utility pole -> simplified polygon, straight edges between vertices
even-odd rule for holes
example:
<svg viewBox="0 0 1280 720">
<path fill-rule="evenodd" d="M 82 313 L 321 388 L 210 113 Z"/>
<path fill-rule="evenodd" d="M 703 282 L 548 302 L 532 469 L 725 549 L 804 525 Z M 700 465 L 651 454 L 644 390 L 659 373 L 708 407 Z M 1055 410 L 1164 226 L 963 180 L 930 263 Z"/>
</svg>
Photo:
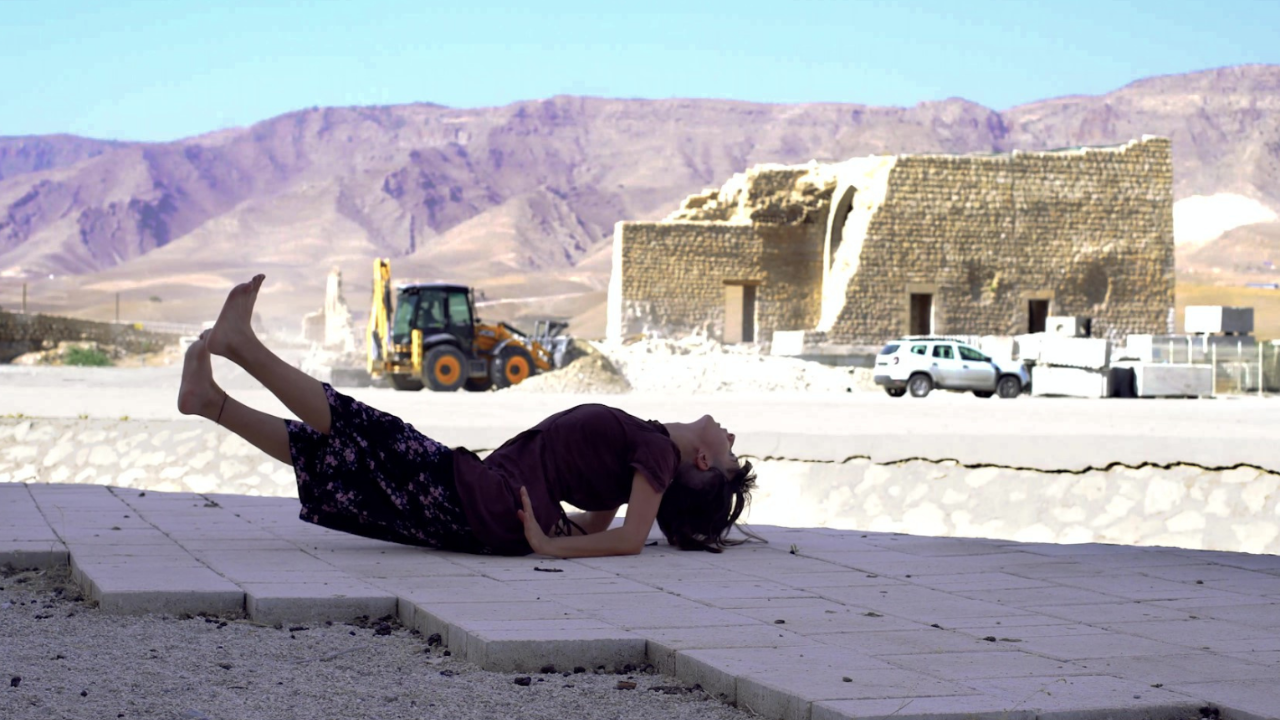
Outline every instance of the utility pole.
<svg viewBox="0 0 1280 720">
<path fill-rule="evenodd" d="M 26 315 L 27 311 L 27 283 L 23 283 L 22 288 L 22 314 Z"/>
<path fill-rule="evenodd" d="M 118 324 L 120 323 L 120 294 L 118 291 L 115 295 L 115 323 Z"/>
</svg>

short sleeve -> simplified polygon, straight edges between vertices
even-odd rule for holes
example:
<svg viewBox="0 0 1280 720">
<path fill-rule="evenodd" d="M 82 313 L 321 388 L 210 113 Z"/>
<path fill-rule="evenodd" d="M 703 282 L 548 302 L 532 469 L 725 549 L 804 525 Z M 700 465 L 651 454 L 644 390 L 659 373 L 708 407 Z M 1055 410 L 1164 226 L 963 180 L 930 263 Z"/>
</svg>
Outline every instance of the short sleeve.
<svg viewBox="0 0 1280 720">
<path fill-rule="evenodd" d="M 641 434 L 634 443 L 635 451 L 630 463 L 631 467 L 643 474 L 655 492 L 661 493 L 666 490 L 673 478 L 677 463 L 677 453 L 674 443 L 667 437 L 655 432 Z"/>
</svg>

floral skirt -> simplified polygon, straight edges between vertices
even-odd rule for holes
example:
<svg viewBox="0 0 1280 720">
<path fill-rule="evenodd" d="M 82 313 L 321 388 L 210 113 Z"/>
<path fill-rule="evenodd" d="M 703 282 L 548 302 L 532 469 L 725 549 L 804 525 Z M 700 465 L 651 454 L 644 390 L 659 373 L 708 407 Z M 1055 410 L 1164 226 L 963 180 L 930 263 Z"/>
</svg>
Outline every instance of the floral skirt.
<svg viewBox="0 0 1280 720">
<path fill-rule="evenodd" d="M 300 519 L 328 528 L 385 541 L 463 552 L 489 553 L 472 532 L 455 485 L 451 449 L 427 437 L 395 416 L 376 410 L 325 385 L 331 416 L 330 434 L 323 434 L 300 421 L 286 420 L 292 462 L 296 474 L 301 504 Z"/>
</svg>

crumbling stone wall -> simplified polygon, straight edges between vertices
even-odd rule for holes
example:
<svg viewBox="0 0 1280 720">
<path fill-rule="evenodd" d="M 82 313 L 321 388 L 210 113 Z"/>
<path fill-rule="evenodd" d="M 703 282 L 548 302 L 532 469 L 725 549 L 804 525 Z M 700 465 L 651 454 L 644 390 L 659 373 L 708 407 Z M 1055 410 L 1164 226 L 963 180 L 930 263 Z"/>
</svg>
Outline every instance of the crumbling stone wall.
<svg viewBox="0 0 1280 720">
<path fill-rule="evenodd" d="M 609 336 L 624 337 L 638 333 L 669 335 L 703 333 L 718 338 L 724 330 L 724 279 L 740 281 L 762 281 L 761 238 L 752 225 L 721 222 L 619 223 L 615 230 L 615 269 L 610 290 L 611 297 L 620 291 L 621 305 L 618 313 L 612 300 L 609 305 Z M 619 267 L 627 268 L 625 273 L 616 272 Z"/>
<path fill-rule="evenodd" d="M 74 341 L 85 341 L 114 346 L 130 353 L 142 353 L 155 352 L 180 341 L 177 335 L 151 332 L 131 325 L 121 325 L 39 314 L 23 314 L 0 311 L 0 363 L 5 363 L 22 354 L 55 348 L 59 342 Z"/>
<path fill-rule="evenodd" d="M 1165 333 L 1169 310 L 1174 304 L 1174 264 L 1172 226 L 1172 159 L 1168 140 L 1152 138 L 1119 147 L 985 157 L 901 156 L 889 176 L 887 198 L 872 219 L 856 273 L 846 289 L 844 309 L 828 333 L 832 342 L 874 342 L 904 333 L 908 323 L 908 287 L 934 286 L 935 332 L 973 335 L 1026 333 L 1028 298 L 1050 299 L 1050 314 L 1093 317 L 1093 334 L 1120 339 L 1131 333 Z"/>
<path fill-rule="evenodd" d="M 613 274 L 610 286 L 607 336 L 617 338 L 639 333 L 676 336 L 698 332 L 719 339 L 724 333 L 726 283 L 756 286 L 756 338 L 767 339 L 774 330 L 801 330 L 814 326 L 820 309 L 823 241 L 834 178 L 815 165 L 796 167 L 771 165 L 758 167 L 734 177 L 723 187 L 692 196 L 665 221 L 658 223 L 620 222 L 615 229 Z"/>
<path fill-rule="evenodd" d="M 767 340 L 773 330 L 812 330 L 811 339 L 844 344 L 876 343 L 908 333 L 910 292 L 933 293 L 934 332 L 973 335 L 1026 333 L 1029 299 L 1049 300 L 1050 314 L 1091 316 L 1095 335 L 1119 339 L 1130 333 L 1165 333 L 1174 298 L 1172 159 L 1167 139 L 1147 137 L 1124 146 L 990 156 L 904 156 L 857 159 L 829 165 L 761 166 L 734 177 L 722 188 L 691 196 L 666 222 L 620 223 L 615 232 L 615 261 L 609 301 L 609 336 L 645 331 L 675 334 L 723 331 L 725 282 L 757 281 L 757 338 Z M 831 208 L 832 198 L 855 207 Z"/>
<path fill-rule="evenodd" d="M 303 317 L 301 337 L 326 349 L 348 354 L 356 352 L 358 343 L 352 321 L 352 314 L 343 294 L 341 269 L 334 265 L 327 277 L 324 304 L 319 311 L 309 313 Z"/>
</svg>

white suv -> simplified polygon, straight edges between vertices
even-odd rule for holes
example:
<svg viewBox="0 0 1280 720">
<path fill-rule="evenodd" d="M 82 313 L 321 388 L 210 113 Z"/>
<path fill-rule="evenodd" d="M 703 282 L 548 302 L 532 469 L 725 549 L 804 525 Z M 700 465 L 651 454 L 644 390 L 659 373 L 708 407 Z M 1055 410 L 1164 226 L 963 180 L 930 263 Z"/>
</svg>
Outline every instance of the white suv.
<svg viewBox="0 0 1280 720">
<path fill-rule="evenodd" d="M 1015 398 L 1030 386 L 1030 373 L 1022 362 L 996 360 L 974 348 L 951 339 L 930 337 L 908 337 L 887 344 L 875 358 L 874 381 L 893 397 L 901 397 L 909 391 L 913 397 L 926 397 L 934 388 L 957 391 L 972 391 L 977 397 L 987 398 L 997 394 L 1002 398 Z"/>
</svg>

